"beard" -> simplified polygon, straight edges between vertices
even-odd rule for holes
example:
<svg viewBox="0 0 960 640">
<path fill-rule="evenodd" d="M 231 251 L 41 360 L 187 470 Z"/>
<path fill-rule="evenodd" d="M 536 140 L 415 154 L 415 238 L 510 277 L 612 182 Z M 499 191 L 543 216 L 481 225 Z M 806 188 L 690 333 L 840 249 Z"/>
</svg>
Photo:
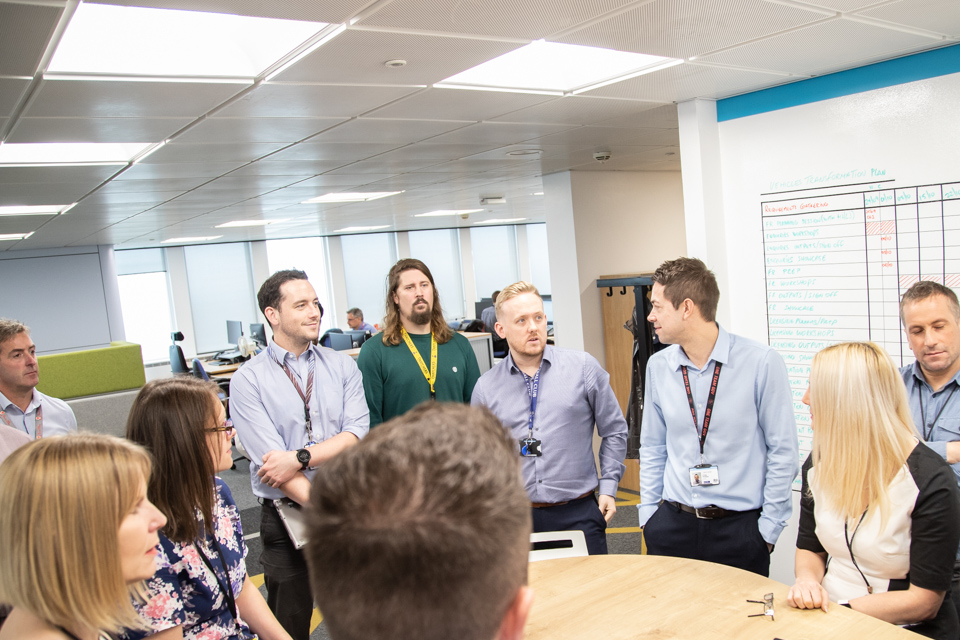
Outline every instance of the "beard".
<svg viewBox="0 0 960 640">
<path fill-rule="evenodd" d="M 432 318 L 432 309 L 428 307 L 425 311 L 411 311 L 410 319 L 414 325 L 424 325 L 430 323 Z"/>
</svg>

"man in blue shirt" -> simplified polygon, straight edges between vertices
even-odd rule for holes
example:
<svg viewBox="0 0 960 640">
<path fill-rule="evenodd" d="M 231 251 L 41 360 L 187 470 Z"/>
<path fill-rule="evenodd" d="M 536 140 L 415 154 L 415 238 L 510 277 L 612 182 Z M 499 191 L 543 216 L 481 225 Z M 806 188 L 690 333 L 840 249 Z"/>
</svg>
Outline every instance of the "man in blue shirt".
<svg viewBox="0 0 960 640">
<path fill-rule="evenodd" d="M 315 468 L 364 437 L 369 429 L 368 411 L 363 391 L 361 375 L 352 357 L 311 344 L 318 336 L 322 310 L 305 273 L 291 270 L 274 273 L 258 291 L 258 304 L 274 334 L 269 346 L 235 373 L 230 384 L 230 411 L 239 439 L 249 454 L 252 490 L 262 503 L 260 532 L 263 549 L 261 556 L 268 603 L 278 620 L 295 640 L 308 640 L 313 606 L 304 556 L 290 540 L 273 500 L 288 499 L 302 505 L 307 505 Z"/>
<path fill-rule="evenodd" d="M 500 291 L 498 290 L 493 292 L 491 297 L 493 304 L 489 307 L 487 307 L 481 311 L 481 319 L 484 325 L 484 330 L 495 335 L 496 314 L 495 307 Z"/>
<path fill-rule="evenodd" d="M 500 293 L 496 306 L 496 331 L 509 344 L 509 355 L 480 378 L 473 392 L 471 404 L 487 406 L 504 424 L 515 439 L 526 489 L 531 501 L 534 532 L 573 530 L 583 530 L 590 554 L 607 554 L 606 525 L 616 512 L 615 494 L 624 470 L 627 425 L 606 373 L 595 358 L 583 352 L 557 348 L 546 344 L 546 318 L 538 291 L 532 284 L 520 281 L 507 287 Z M 600 468 L 599 483 L 593 453 L 594 424 L 601 439 L 599 454 Z M 599 485 L 599 498 L 594 494 Z"/>
<path fill-rule="evenodd" d="M 369 331 L 371 335 L 377 332 L 376 328 L 372 325 L 365 322 L 362 310 L 355 307 L 347 310 L 347 324 L 351 330 L 362 331 Z"/>
<path fill-rule="evenodd" d="M 709 561 L 745 569 L 766 576 L 769 572 L 770 552 L 791 515 L 791 486 L 798 470 L 798 443 L 787 369 L 781 357 L 770 347 L 726 332 L 714 320 L 720 293 L 714 275 L 699 259 L 681 258 L 663 263 L 654 274 L 649 317 L 662 343 L 673 345 L 651 356 L 647 366 L 640 455 L 641 502 L 638 516 L 649 553 Z"/>
<path fill-rule="evenodd" d="M 900 369 L 907 391 L 912 415 L 917 431 L 929 447 L 951 464 L 960 482 L 960 394 L 956 393 L 960 384 L 960 307 L 956 293 L 951 289 L 932 281 L 918 281 L 903 294 L 900 304 L 900 316 L 910 347 L 917 361 Z M 958 551 L 950 594 L 960 616 L 960 549 Z"/>
<path fill-rule="evenodd" d="M 39 371 L 36 349 L 27 326 L 15 320 L 0 318 L 0 424 L 20 431 L 31 438 L 68 434 L 77 430 L 77 420 L 70 406 L 62 400 L 43 394 L 35 388 L 39 382 Z"/>
</svg>

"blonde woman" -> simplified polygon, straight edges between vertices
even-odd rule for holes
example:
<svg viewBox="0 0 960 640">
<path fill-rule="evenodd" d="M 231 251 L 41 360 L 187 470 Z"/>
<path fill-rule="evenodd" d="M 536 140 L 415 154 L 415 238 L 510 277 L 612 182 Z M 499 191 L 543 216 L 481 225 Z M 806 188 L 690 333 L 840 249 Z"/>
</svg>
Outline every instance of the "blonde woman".
<svg viewBox="0 0 960 640">
<path fill-rule="evenodd" d="M 874 343 L 842 343 L 823 350 L 814 357 L 804 402 L 810 406 L 813 432 L 813 451 L 804 465 L 800 523 L 795 564 L 796 581 L 788 595 L 788 603 L 794 607 L 828 609 L 831 601 L 933 638 L 957 638 L 959 627 L 955 608 L 943 598 L 950 587 L 955 554 L 960 536 L 960 493 L 951 467 L 916 438 L 902 379 L 889 356 Z"/>
<path fill-rule="evenodd" d="M 0 640 L 98 640 L 125 627 L 142 625 L 131 604 L 130 587 L 154 575 L 159 530 L 166 518 L 147 500 L 146 493 L 151 467 L 149 456 L 141 447 L 115 437 L 91 434 L 77 434 L 37 440 L 14 451 L 0 467 L 0 601 L 13 604 L 12 612 L 0 631 Z"/>
</svg>

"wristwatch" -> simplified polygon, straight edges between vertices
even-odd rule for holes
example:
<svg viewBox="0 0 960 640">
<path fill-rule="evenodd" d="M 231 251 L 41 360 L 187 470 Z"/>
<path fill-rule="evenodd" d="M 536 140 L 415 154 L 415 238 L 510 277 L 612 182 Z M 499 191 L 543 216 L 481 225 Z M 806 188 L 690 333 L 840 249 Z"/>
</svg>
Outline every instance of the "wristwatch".
<svg viewBox="0 0 960 640">
<path fill-rule="evenodd" d="M 301 465 L 301 470 L 305 470 L 308 468 L 311 458 L 311 454 L 309 450 L 305 448 L 297 450 L 296 455 L 297 459 Z"/>
</svg>

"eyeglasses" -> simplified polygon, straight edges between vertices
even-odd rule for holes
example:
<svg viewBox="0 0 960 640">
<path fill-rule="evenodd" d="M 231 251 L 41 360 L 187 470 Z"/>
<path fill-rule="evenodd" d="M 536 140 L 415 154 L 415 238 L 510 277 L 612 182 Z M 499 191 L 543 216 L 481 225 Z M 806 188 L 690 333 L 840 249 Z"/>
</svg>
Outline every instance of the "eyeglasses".
<svg viewBox="0 0 960 640">
<path fill-rule="evenodd" d="M 764 612 L 757 614 L 751 614 L 747 617 L 754 617 L 769 616 L 771 620 L 774 620 L 774 593 L 766 593 L 763 600 L 747 600 L 748 603 L 763 604 L 764 606 Z"/>
<path fill-rule="evenodd" d="M 232 420 L 227 419 L 223 426 L 205 429 L 205 431 L 210 432 L 222 433 L 225 432 L 229 435 L 233 435 L 235 431 L 234 426 Z"/>
</svg>

